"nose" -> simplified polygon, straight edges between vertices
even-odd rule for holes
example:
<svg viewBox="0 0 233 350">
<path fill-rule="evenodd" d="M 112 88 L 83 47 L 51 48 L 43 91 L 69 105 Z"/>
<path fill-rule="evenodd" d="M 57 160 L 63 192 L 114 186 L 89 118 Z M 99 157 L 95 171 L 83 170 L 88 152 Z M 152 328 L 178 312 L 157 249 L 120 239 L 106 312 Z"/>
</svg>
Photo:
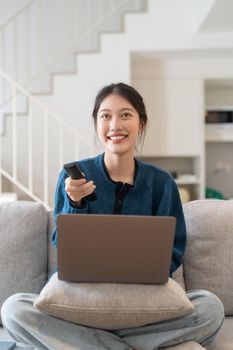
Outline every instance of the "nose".
<svg viewBox="0 0 233 350">
<path fill-rule="evenodd" d="M 119 130 L 123 129 L 122 128 L 122 123 L 121 118 L 120 118 L 116 116 L 112 116 L 110 123 L 110 130 L 114 131 Z"/>
</svg>

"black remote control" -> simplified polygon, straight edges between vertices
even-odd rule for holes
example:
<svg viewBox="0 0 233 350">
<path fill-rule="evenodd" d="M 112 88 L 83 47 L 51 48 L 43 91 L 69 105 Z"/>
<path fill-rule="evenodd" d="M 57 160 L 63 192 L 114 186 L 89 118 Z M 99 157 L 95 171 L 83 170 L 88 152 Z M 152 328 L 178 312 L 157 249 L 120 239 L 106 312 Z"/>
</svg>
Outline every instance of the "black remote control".
<svg viewBox="0 0 233 350">
<path fill-rule="evenodd" d="M 85 178 L 76 162 L 72 162 L 64 165 L 64 169 L 69 176 L 73 179 L 80 179 Z M 97 198 L 95 192 L 94 192 L 89 195 L 85 197 L 83 197 L 87 200 L 91 201 L 95 201 Z"/>
</svg>

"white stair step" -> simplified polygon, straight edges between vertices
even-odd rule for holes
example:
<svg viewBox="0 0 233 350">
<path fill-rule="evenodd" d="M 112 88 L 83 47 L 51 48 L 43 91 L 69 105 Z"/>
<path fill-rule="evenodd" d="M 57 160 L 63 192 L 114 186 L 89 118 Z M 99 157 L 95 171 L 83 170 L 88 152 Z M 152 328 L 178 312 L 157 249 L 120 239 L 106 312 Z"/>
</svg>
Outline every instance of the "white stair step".
<svg viewBox="0 0 233 350">
<path fill-rule="evenodd" d="M 51 93 L 51 80 L 50 73 L 46 71 L 42 74 L 34 81 L 27 86 L 27 88 L 30 92 L 32 94 L 37 94 L 40 92 L 44 92 L 42 93 L 47 94 Z"/>
<path fill-rule="evenodd" d="M 53 64 L 54 65 L 50 68 L 51 74 L 67 74 L 74 73 L 76 68 L 75 55 L 74 51 L 73 53 L 70 53 L 63 57 Z"/>
<path fill-rule="evenodd" d="M 17 201 L 17 193 L 11 192 L 3 192 L 1 193 L 0 194 L 0 202 L 10 202 Z"/>
</svg>

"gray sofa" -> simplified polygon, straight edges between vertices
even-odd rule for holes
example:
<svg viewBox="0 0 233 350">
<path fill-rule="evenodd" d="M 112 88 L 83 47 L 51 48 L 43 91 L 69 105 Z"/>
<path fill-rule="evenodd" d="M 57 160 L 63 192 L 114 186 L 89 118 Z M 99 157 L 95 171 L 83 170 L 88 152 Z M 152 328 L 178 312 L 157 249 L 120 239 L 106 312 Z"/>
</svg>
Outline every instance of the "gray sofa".
<svg viewBox="0 0 233 350">
<path fill-rule="evenodd" d="M 199 200 L 184 204 L 184 211 L 186 220 L 188 240 L 183 266 L 173 276 L 182 286 L 188 290 L 201 288 L 210 290 L 220 297 L 224 304 L 226 316 L 223 326 L 215 340 L 207 349 L 212 350 L 233 350 L 233 344 L 233 253 L 233 201 L 211 200 Z M 56 264 L 56 252 L 50 243 L 53 226 L 53 217 L 52 212 L 47 212 L 41 204 L 33 202 L 0 203 L 0 274 L 1 278 L 0 293 L 0 306 L 9 295 L 18 292 L 28 292 L 39 293 L 50 274 L 54 271 Z M 170 348 L 174 350 L 190 350 L 204 349 L 193 341 L 185 344 Z M 0 325 L 0 340 L 6 340 L 11 338 Z"/>
</svg>

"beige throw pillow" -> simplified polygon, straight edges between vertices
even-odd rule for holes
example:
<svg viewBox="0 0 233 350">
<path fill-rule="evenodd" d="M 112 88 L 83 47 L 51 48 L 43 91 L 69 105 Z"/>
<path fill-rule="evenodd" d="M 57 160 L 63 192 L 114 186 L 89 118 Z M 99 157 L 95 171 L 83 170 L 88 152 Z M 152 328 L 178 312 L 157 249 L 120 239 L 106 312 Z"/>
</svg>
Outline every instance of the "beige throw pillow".
<svg viewBox="0 0 233 350">
<path fill-rule="evenodd" d="M 71 283 L 58 280 L 56 272 L 41 292 L 34 304 L 34 306 L 56 317 L 75 323 L 92 327 L 112 330 L 140 326 L 147 324 L 182 316 L 193 312 L 194 308 L 192 303 L 190 302 L 181 286 L 171 278 L 165 285 L 143 285 L 107 283 Z"/>
</svg>

